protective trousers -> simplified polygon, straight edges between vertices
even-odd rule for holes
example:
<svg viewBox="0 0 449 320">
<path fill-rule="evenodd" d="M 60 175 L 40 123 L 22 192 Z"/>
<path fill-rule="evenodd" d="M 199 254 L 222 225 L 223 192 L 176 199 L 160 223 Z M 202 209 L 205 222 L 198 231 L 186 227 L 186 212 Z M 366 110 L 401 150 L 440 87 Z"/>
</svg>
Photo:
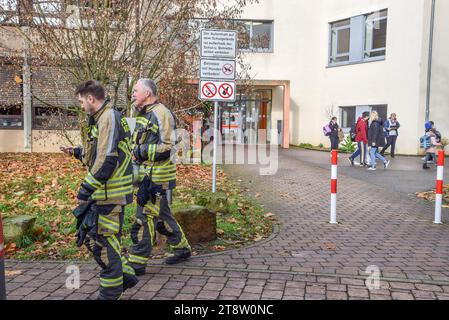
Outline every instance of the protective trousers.
<svg viewBox="0 0 449 320">
<path fill-rule="evenodd" d="M 129 254 L 129 263 L 134 269 L 137 275 L 144 274 L 146 266 L 152 251 L 152 248 L 155 243 L 155 230 L 167 237 L 167 242 L 174 251 L 186 249 L 190 251 L 191 249 L 189 244 L 181 227 L 173 216 L 166 195 L 166 191 L 156 187 L 151 190 L 152 198 L 144 207 L 138 205 L 136 215 L 136 221 L 131 230 L 131 238 L 134 244 L 130 247 Z"/>
<path fill-rule="evenodd" d="M 101 300 L 117 300 L 121 298 L 125 284 L 138 281 L 132 268 L 128 264 L 126 258 L 122 256 L 121 250 L 122 246 L 121 239 L 124 215 L 124 207 L 119 205 L 97 205 L 93 204 L 92 210 L 96 210 L 98 214 L 98 221 L 97 225 L 88 235 L 86 245 L 93 254 L 96 261 L 101 268 L 100 275 L 100 293 L 98 298 Z"/>
</svg>

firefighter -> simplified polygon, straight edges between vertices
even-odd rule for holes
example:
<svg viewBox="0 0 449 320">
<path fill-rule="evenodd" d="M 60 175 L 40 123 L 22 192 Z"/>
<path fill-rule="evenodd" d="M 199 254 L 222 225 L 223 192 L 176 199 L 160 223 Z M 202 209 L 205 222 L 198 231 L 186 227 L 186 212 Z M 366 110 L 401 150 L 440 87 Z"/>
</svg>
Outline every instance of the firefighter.
<svg viewBox="0 0 449 320">
<path fill-rule="evenodd" d="M 140 79 L 133 89 L 133 98 L 135 107 L 139 113 L 136 120 L 136 128 L 133 135 L 133 157 L 135 170 L 138 174 L 138 182 L 136 221 L 131 230 L 131 236 L 133 243 L 129 251 L 129 261 L 138 276 L 145 273 L 145 269 L 155 242 L 155 230 L 167 237 L 167 241 L 175 253 L 164 261 L 168 264 L 175 264 L 187 260 L 191 255 L 191 248 L 182 229 L 173 216 L 167 198 L 167 191 L 176 188 L 176 165 L 171 160 L 171 154 L 174 147 L 172 136 L 176 128 L 175 119 L 171 111 L 158 101 L 157 87 L 154 81 L 147 79 Z"/>
<path fill-rule="evenodd" d="M 80 160 L 88 169 L 88 173 L 82 183 L 77 196 L 80 205 L 73 213 L 82 217 L 78 222 L 78 246 L 85 244 L 93 254 L 96 261 L 101 268 L 100 275 L 100 287 L 99 300 L 117 300 L 121 298 L 123 291 L 136 285 L 138 280 L 132 267 L 127 264 L 127 260 L 121 253 L 121 238 L 124 216 L 124 207 L 133 202 L 131 139 L 131 133 L 125 118 L 105 98 L 105 90 L 99 82 L 91 80 L 80 85 L 75 92 L 83 110 L 89 115 L 89 121 L 87 129 L 87 142 L 84 147 L 70 148 L 61 148 L 62 151 Z"/>
</svg>

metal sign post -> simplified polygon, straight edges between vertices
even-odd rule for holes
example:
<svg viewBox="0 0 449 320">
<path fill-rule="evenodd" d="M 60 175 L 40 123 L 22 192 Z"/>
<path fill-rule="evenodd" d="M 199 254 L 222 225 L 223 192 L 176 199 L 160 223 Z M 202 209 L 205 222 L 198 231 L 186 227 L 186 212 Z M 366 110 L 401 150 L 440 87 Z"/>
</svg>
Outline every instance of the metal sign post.
<svg viewBox="0 0 449 320">
<path fill-rule="evenodd" d="M 213 160 L 212 181 L 212 192 L 216 194 L 216 180 L 217 160 L 218 140 L 218 133 L 219 129 L 218 125 L 218 121 L 219 103 L 215 101 L 214 114 L 214 128 L 213 155 Z"/>
<path fill-rule="evenodd" d="M 237 37 L 237 32 L 229 30 L 201 29 L 200 48 L 200 62 L 199 75 L 200 79 L 199 86 L 199 99 L 203 101 L 208 101 L 215 102 L 214 113 L 214 128 L 212 182 L 212 192 L 216 193 L 216 185 L 217 155 L 219 135 L 218 112 L 219 114 L 219 101 L 232 102 L 236 101 L 236 91 L 237 89 L 235 80 L 236 76 Z"/>
</svg>

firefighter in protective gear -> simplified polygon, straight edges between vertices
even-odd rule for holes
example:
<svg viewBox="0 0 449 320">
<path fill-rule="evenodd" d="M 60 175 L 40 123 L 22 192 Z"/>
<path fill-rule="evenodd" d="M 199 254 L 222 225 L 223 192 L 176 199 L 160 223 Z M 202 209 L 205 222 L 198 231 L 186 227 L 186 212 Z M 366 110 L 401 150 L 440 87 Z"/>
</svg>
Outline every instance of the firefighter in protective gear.
<svg viewBox="0 0 449 320">
<path fill-rule="evenodd" d="M 83 213 L 91 216 L 89 228 L 86 232 L 84 243 L 93 254 L 96 261 L 101 268 L 99 300 L 116 300 L 121 298 L 123 291 L 136 285 L 138 280 L 132 267 L 128 265 L 127 260 L 122 254 L 121 249 L 122 245 L 121 238 L 124 215 L 124 207 L 133 202 L 131 139 L 130 130 L 126 121 L 122 116 L 120 112 L 113 108 L 105 98 L 105 91 L 99 82 L 90 80 L 84 83 L 77 88 L 76 94 L 85 112 L 89 114 L 89 124 L 87 130 L 87 143 L 81 148 L 62 148 L 62 150 L 80 160 L 88 169 L 88 173 L 81 185 L 77 198 L 81 206 L 84 204 L 93 202 L 88 211 Z M 84 222 L 82 227 L 86 228 Z"/>
<path fill-rule="evenodd" d="M 167 191 L 176 188 L 176 165 L 171 160 L 171 153 L 174 147 L 172 136 L 176 128 L 174 117 L 170 110 L 158 101 L 157 94 L 157 87 L 153 80 L 145 79 L 140 79 L 134 87 L 133 96 L 135 106 L 139 113 L 137 117 L 135 130 L 133 136 L 133 152 L 134 165 L 138 174 L 138 182 L 136 222 L 132 227 L 131 236 L 133 243 L 129 251 L 129 262 L 138 275 L 143 275 L 155 241 L 155 230 L 167 237 L 167 242 L 174 251 L 174 255 L 166 259 L 166 264 L 174 264 L 188 259 L 191 255 L 191 248 L 182 229 L 173 216 L 171 212 L 167 198 Z"/>
</svg>

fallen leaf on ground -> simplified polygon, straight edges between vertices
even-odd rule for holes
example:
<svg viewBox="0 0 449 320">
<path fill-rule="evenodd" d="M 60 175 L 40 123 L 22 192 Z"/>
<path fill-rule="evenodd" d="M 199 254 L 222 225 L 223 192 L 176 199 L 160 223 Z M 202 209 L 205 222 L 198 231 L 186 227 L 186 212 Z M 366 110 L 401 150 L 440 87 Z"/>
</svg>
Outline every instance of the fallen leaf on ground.
<svg viewBox="0 0 449 320">
<path fill-rule="evenodd" d="M 21 270 L 5 270 L 5 276 L 8 277 L 17 276 L 15 275 L 20 275 L 24 272 Z"/>
<path fill-rule="evenodd" d="M 335 250 L 337 248 L 336 244 L 330 243 L 325 243 L 324 246 L 325 249 L 330 250 Z"/>
</svg>

